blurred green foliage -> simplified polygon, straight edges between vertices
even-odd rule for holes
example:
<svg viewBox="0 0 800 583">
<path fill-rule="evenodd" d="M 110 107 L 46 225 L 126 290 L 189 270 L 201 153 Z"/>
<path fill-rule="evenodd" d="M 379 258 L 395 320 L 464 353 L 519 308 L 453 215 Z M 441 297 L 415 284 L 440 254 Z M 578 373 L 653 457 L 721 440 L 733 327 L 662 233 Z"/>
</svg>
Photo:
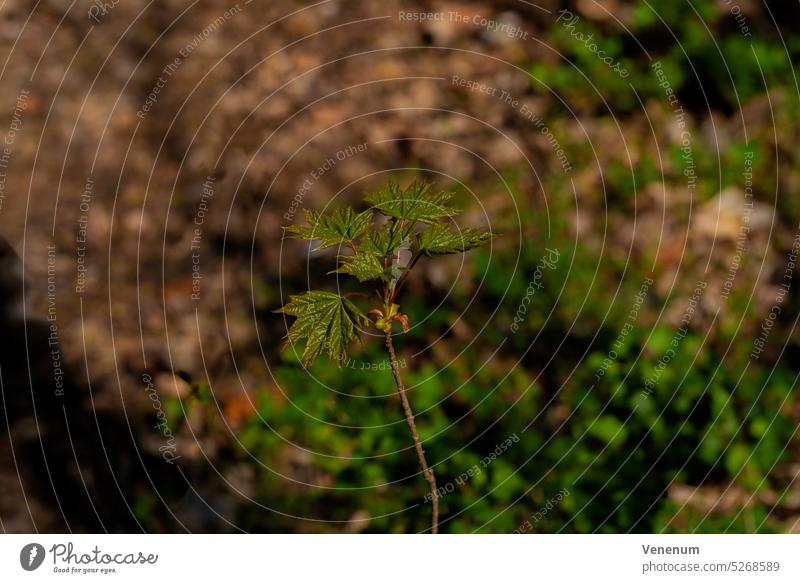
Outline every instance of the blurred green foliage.
<svg viewBox="0 0 800 583">
<path fill-rule="evenodd" d="M 531 64 L 530 70 L 535 88 L 542 91 L 548 86 L 572 108 L 585 111 L 624 114 L 640 108 L 640 102 L 663 95 L 650 66 L 659 60 L 673 88 L 681 93 L 682 101 L 688 103 L 701 102 L 704 106 L 734 108 L 776 86 L 791 82 L 794 77 L 793 63 L 800 54 L 800 39 L 793 35 L 784 40 L 775 30 L 746 36 L 737 26 L 734 16 L 721 4 L 712 0 L 693 0 L 689 2 L 662 3 L 636 2 L 633 8 L 633 25 L 626 28 L 606 26 L 602 27 L 584 18 L 574 28 L 586 37 L 593 35 L 606 54 L 621 62 L 629 74 L 626 78 L 616 74 L 582 43 L 576 41 L 562 21 L 553 27 L 551 47 L 556 51 L 548 61 Z M 564 55 L 573 65 L 552 66 L 561 59 Z"/>
</svg>

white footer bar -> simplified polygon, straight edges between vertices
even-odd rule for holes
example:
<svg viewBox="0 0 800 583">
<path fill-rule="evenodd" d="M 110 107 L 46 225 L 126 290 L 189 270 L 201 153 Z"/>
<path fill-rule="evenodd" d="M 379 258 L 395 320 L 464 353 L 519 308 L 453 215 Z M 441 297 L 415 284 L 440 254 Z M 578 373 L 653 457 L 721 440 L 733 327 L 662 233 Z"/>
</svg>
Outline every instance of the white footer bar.
<svg viewBox="0 0 800 583">
<path fill-rule="evenodd" d="M 258 576 L 260 580 L 341 583 L 384 583 L 443 580 L 462 582 L 511 581 L 641 581 L 800 582 L 800 537 L 780 535 L 400 535 L 3 535 L 0 539 L 0 582 L 85 580 L 122 582 L 165 581 L 172 577 L 199 577 L 199 581 L 225 580 L 232 583 Z"/>
</svg>

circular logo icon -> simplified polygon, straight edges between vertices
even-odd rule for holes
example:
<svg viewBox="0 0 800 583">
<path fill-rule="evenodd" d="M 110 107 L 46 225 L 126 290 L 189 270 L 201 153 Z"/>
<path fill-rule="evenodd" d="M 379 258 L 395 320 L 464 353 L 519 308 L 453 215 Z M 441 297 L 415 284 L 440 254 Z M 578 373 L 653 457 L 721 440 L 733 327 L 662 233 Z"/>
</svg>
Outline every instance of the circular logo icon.
<svg viewBox="0 0 800 583">
<path fill-rule="evenodd" d="M 29 543 L 23 547 L 20 553 L 20 563 L 23 569 L 27 571 L 33 571 L 40 567 L 45 558 L 45 550 L 43 546 L 37 543 Z"/>
</svg>

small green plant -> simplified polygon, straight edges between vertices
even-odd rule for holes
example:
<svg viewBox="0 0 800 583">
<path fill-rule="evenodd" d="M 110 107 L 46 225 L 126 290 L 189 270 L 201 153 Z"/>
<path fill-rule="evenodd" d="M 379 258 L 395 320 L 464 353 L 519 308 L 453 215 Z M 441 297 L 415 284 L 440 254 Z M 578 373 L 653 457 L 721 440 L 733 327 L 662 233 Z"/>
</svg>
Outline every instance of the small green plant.
<svg viewBox="0 0 800 583">
<path fill-rule="evenodd" d="M 304 214 L 309 225 L 294 225 L 284 228 L 290 236 L 317 242 L 314 252 L 336 246 L 340 252 L 335 273 L 351 276 L 370 289 L 342 294 L 314 289 L 291 297 L 289 303 L 276 311 L 296 318 L 288 332 L 283 348 L 305 342 L 301 360 L 307 367 L 324 353 L 340 366 L 346 358 L 348 345 L 361 342 L 361 333 L 373 326 L 384 335 L 392 371 L 405 416 L 423 474 L 430 486 L 432 506 L 432 533 L 438 533 L 438 500 L 435 476 L 425 457 L 400 371 L 393 343 L 393 327 L 397 322 L 404 333 L 409 330 L 410 322 L 398 303 L 398 295 L 412 270 L 421 258 L 461 253 L 485 244 L 493 237 L 492 233 L 469 228 L 459 229 L 451 219 L 460 211 L 451 205 L 452 192 L 434 191 L 431 184 L 416 181 L 404 189 L 392 181 L 376 192 L 365 194 L 364 201 L 370 208 L 359 213 L 350 207 L 335 210 L 326 216 L 308 209 Z M 356 298 L 363 300 L 372 298 L 372 305 L 363 311 L 356 303 Z"/>
</svg>

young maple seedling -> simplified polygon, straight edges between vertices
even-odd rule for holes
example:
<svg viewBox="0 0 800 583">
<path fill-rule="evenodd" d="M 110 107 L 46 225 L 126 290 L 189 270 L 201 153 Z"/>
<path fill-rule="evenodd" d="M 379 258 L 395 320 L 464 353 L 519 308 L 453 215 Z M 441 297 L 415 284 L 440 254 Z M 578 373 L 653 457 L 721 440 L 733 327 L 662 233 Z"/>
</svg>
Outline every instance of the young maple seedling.
<svg viewBox="0 0 800 583">
<path fill-rule="evenodd" d="M 374 292 L 373 306 L 363 312 L 350 298 L 373 298 L 373 294 L 356 291 L 344 294 L 315 290 L 290 296 L 290 302 L 276 312 L 296 317 L 288 332 L 282 349 L 305 341 L 302 357 L 303 366 L 308 366 L 325 353 L 340 366 L 346 358 L 348 344 L 361 342 L 361 333 L 372 325 L 384 334 L 392 372 L 420 465 L 431 490 L 432 512 L 432 533 L 438 533 L 438 495 L 434 472 L 428 465 L 417 431 L 414 417 L 401 376 L 392 338 L 393 325 L 398 322 L 404 334 L 409 330 L 410 321 L 397 302 L 399 293 L 419 258 L 461 253 L 485 244 L 493 237 L 492 233 L 469 228 L 459 229 L 451 220 L 460 211 L 449 204 L 454 193 L 434 190 L 429 183 L 415 182 L 403 190 L 396 182 L 389 182 L 376 192 L 365 194 L 364 201 L 370 208 L 360 213 L 348 207 L 323 215 L 315 211 L 305 210 L 308 226 L 294 225 L 284 228 L 290 236 L 318 242 L 313 251 L 334 247 L 339 247 L 338 268 L 333 273 L 350 275 Z"/>
</svg>

